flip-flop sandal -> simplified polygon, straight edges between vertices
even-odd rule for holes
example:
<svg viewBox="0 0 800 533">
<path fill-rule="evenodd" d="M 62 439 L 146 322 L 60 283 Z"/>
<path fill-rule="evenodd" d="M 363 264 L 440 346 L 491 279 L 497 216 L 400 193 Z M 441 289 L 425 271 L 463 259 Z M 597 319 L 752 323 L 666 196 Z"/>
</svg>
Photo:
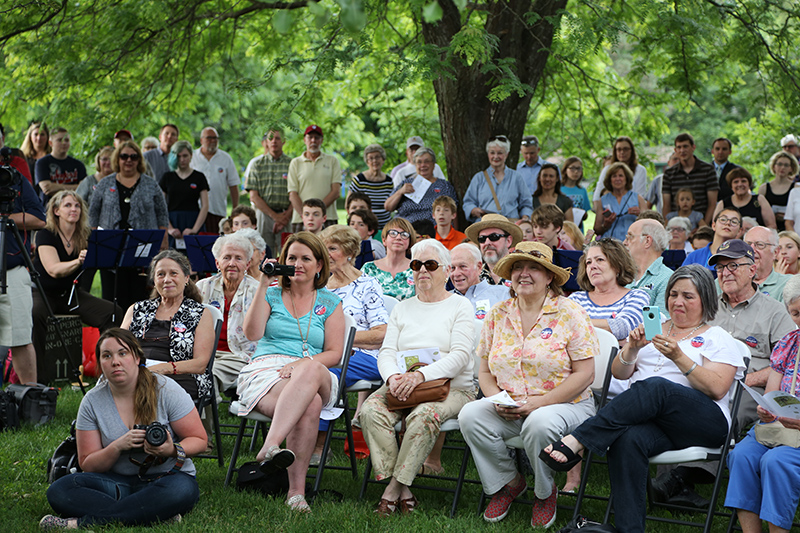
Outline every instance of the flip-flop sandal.
<svg viewBox="0 0 800 533">
<path fill-rule="evenodd" d="M 261 472 L 268 475 L 280 470 L 285 469 L 292 465 L 295 459 L 295 455 L 291 450 L 285 449 L 279 449 L 275 450 L 276 446 L 268 451 L 268 458 L 259 464 L 259 468 Z"/>
<path fill-rule="evenodd" d="M 432 476 L 443 474 L 445 469 L 442 466 L 439 470 L 435 469 L 429 465 L 423 464 L 420 468 L 417 475 L 421 475 Z"/>
<path fill-rule="evenodd" d="M 547 464 L 553 471 L 566 472 L 570 470 L 583 459 L 579 454 L 577 454 L 560 440 L 552 444 L 553 448 L 552 452 L 561 452 L 567 459 L 567 461 L 562 463 L 555 460 L 550 454 L 546 453 L 544 449 L 539 453 L 539 458 Z"/>
</svg>

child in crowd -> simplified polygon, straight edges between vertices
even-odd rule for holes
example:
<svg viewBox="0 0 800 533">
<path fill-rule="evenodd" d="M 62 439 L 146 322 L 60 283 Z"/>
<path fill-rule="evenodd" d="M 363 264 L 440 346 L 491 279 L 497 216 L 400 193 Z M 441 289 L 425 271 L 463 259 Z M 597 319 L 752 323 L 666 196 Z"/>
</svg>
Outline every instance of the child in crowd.
<svg viewBox="0 0 800 533">
<path fill-rule="evenodd" d="M 578 226 L 573 222 L 569 221 L 565 221 L 560 235 L 563 240 L 568 240 L 576 250 L 582 250 L 585 244 L 585 237 Z"/>
<path fill-rule="evenodd" d="M 255 210 L 251 207 L 246 205 L 239 205 L 232 210 L 230 217 L 233 232 L 246 228 L 250 228 L 257 229 L 257 222 Z"/>
<path fill-rule="evenodd" d="M 454 200 L 448 196 L 443 195 L 436 198 L 432 204 L 433 218 L 436 222 L 435 237 L 441 243 L 449 250 L 468 239 L 465 234 L 453 228 L 452 224 L 457 216 L 457 206 Z"/>
<path fill-rule="evenodd" d="M 676 200 L 679 210 L 668 213 L 667 218 L 666 216 L 667 221 L 676 216 L 685 217 L 689 219 L 692 225 L 692 230 L 695 230 L 700 225 L 705 225 L 703 214 L 697 211 L 693 211 L 692 209 L 695 204 L 695 199 L 692 190 L 688 188 L 682 188 L 677 191 Z"/>
<path fill-rule="evenodd" d="M 694 250 L 700 249 L 706 246 L 713 241 L 714 237 L 714 231 L 708 226 L 704 226 L 697 229 L 690 239 L 691 244 Z"/>
<path fill-rule="evenodd" d="M 560 250 L 575 250 L 571 243 L 566 240 L 562 239 L 559 235 L 564 224 L 564 213 L 560 208 L 553 204 L 542 204 L 532 212 L 531 218 L 534 234 L 534 241 L 540 242 L 552 248 L 556 248 Z"/>
<path fill-rule="evenodd" d="M 583 169 L 583 161 L 578 157 L 574 156 L 567 158 L 561 168 L 561 174 L 562 180 L 561 193 L 569 197 L 573 203 L 573 208 L 581 209 L 585 212 L 580 223 L 579 229 L 583 230 L 583 222 L 587 217 L 588 212 L 593 208 L 586 189 L 580 184 L 584 180 Z"/>
<path fill-rule="evenodd" d="M 525 219 L 520 219 L 515 222 L 516 225 L 519 226 L 522 231 L 523 235 L 523 241 L 534 241 L 534 236 L 533 225 L 529 220 Z"/>
<path fill-rule="evenodd" d="M 346 199 L 345 204 L 345 208 L 348 215 L 356 210 L 372 211 L 372 206 L 370 197 L 363 193 L 359 192 L 351 192 Z"/>
<path fill-rule="evenodd" d="M 316 234 L 320 233 L 327 219 L 326 212 L 326 207 L 323 201 L 315 198 L 304 200 L 301 216 L 304 230 Z"/>
<path fill-rule="evenodd" d="M 355 261 L 355 267 L 360 269 L 364 263 L 382 258 L 386 256 L 386 251 L 383 243 L 373 238 L 378 228 L 378 220 L 373 212 L 361 209 L 358 209 L 351 212 L 347 215 L 347 221 L 349 226 L 356 230 L 362 239 L 361 246 L 361 250 Z"/>
<path fill-rule="evenodd" d="M 416 242 L 420 242 L 422 240 L 435 238 L 436 234 L 436 228 L 431 220 L 424 219 L 420 219 L 420 220 L 413 222 L 412 225 L 417 235 Z"/>
</svg>

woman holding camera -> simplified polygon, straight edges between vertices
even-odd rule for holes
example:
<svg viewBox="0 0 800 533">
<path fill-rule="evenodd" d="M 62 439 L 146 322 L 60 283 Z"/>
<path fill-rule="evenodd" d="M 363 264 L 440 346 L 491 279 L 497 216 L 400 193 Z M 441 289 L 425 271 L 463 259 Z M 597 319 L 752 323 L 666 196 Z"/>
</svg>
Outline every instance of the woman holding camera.
<svg viewBox="0 0 800 533">
<path fill-rule="evenodd" d="M 304 497 L 306 476 L 315 443 L 322 407 L 333 406 L 338 394 L 338 378 L 328 370 L 340 361 L 343 349 L 345 321 L 340 298 L 326 289 L 330 271 L 328 254 L 321 240 L 312 233 L 301 231 L 290 236 L 284 245 L 278 263 L 294 267 L 293 275 L 282 275 L 281 269 L 268 270 L 261 277 L 257 291 L 244 319 L 244 332 L 248 339 L 258 342 L 252 361 L 240 371 L 237 391 L 241 406 L 238 415 L 243 416 L 254 410 L 271 418 L 272 422 L 264 443 L 257 456 L 262 471 L 269 474 L 279 469 L 288 469 L 289 489 L 286 504 L 293 510 L 306 513 L 311 510 Z M 275 265 L 275 260 L 269 259 L 265 265 Z M 280 445 L 285 439 L 287 448 L 281 450 Z"/>
<path fill-rule="evenodd" d="M 105 379 L 88 392 L 81 403 L 76 424 L 76 434 L 79 463 L 84 471 L 59 478 L 48 488 L 47 498 L 54 511 L 64 518 L 46 514 L 40 522 L 41 529 L 73 529 L 117 523 L 127 526 L 146 526 L 160 521 L 177 520 L 194 507 L 200 496 L 194 466 L 190 458 L 206 449 L 206 434 L 191 398 L 175 383 L 146 369 L 144 355 L 134 335 L 126 330 L 111 328 L 101 335 L 96 347 L 96 354 Z M 137 427 L 159 422 L 163 427 L 148 431 Z M 165 440 L 159 445 L 153 444 L 159 432 Z"/>
</svg>

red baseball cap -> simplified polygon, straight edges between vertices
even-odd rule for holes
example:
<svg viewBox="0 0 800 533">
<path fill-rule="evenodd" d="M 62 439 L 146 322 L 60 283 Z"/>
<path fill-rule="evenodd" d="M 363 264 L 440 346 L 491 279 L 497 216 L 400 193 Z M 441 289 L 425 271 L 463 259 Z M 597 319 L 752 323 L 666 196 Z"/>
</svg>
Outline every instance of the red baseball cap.
<svg viewBox="0 0 800 533">
<path fill-rule="evenodd" d="M 133 136 L 129 130 L 123 129 L 115 133 L 114 138 L 117 139 L 124 137 L 128 138 L 132 140 L 134 139 Z"/>
<path fill-rule="evenodd" d="M 304 135 L 306 135 L 310 133 L 314 133 L 320 135 L 320 136 L 324 136 L 322 129 L 317 125 L 309 125 L 305 130 Z"/>
</svg>

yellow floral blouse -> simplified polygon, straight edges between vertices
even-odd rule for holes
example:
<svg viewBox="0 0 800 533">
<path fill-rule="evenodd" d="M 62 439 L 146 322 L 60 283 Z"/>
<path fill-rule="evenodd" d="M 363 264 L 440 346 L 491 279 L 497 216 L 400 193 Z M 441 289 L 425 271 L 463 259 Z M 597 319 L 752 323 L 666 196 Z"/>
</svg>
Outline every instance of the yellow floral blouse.
<svg viewBox="0 0 800 533">
<path fill-rule="evenodd" d="M 478 349 L 478 356 L 488 360 L 489 368 L 499 387 L 518 400 L 530 395 L 543 395 L 558 387 L 572 372 L 572 362 L 592 358 L 599 353 L 599 342 L 589 316 L 577 303 L 564 297 L 556 296 L 551 293 L 546 300 L 539 318 L 527 336 L 523 338 L 520 313 L 516 298 L 511 298 L 494 306 L 485 320 Z M 589 398 L 591 393 L 588 387 L 574 402 Z"/>
</svg>

